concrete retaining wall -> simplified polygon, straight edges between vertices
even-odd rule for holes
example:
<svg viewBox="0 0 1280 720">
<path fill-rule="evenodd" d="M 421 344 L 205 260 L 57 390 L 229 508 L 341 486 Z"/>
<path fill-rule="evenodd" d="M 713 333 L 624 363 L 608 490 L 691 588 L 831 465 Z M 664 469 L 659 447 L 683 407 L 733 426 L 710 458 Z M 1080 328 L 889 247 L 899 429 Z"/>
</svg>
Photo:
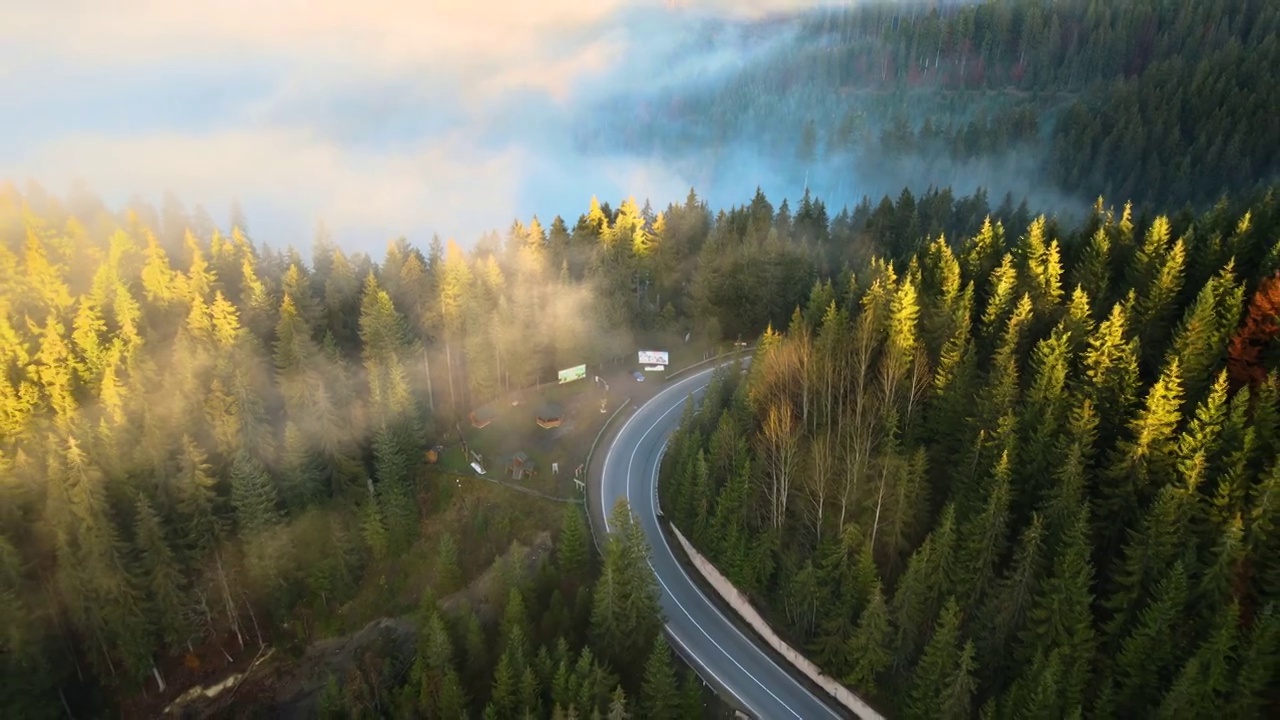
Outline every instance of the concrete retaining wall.
<svg viewBox="0 0 1280 720">
<path fill-rule="evenodd" d="M 884 718 L 842 684 L 822 673 L 818 667 L 779 637 L 750 603 L 746 595 L 741 592 L 689 543 L 673 524 L 671 528 L 681 546 L 703 578 L 767 644 L 797 669 L 858 717 L 869 720 L 884 720 Z"/>
</svg>

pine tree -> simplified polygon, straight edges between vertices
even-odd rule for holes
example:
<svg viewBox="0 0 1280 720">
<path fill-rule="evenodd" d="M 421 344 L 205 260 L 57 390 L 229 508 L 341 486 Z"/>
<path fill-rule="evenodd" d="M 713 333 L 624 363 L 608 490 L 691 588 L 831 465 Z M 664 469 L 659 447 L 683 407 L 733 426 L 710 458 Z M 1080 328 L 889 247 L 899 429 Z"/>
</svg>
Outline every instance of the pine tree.
<svg viewBox="0 0 1280 720">
<path fill-rule="evenodd" d="M 601 576 L 596 585 L 590 625 L 597 650 L 614 668 L 625 669 L 634 666 L 634 658 L 643 656 L 643 648 L 651 647 L 661 628 L 661 615 L 656 581 L 648 566 L 647 544 L 641 528 L 624 499 L 620 499 L 611 514 L 609 525 L 611 533 L 606 545 Z"/>
<path fill-rule="evenodd" d="M 272 527 L 279 519 L 279 515 L 275 485 L 263 466 L 247 452 L 243 450 L 237 453 L 233 461 L 230 474 L 232 503 L 235 509 L 237 519 L 242 532 L 249 533 Z"/>
<path fill-rule="evenodd" d="M 1224 717 L 1237 718 L 1260 717 L 1274 694 L 1276 673 L 1280 671 L 1280 613 L 1274 603 L 1269 603 L 1258 613 L 1250 630 L 1241 641 L 1233 684 L 1228 696 L 1229 700 L 1222 712 Z"/>
<path fill-rule="evenodd" d="M 677 716 L 683 718 L 703 718 L 706 714 L 703 693 L 704 683 L 695 672 L 687 671 L 682 674 L 681 692 Z"/>
<path fill-rule="evenodd" d="M 441 536 L 438 542 L 435 565 L 436 571 L 436 580 L 435 585 L 439 593 L 446 594 L 453 592 L 461 586 L 461 573 L 457 546 L 451 535 L 446 533 Z"/>
<path fill-rule="evenodd" d="M 361 534 L 368 552 L 376 560 L 384 559 L 387 555 L 389 542 L 380 504 L 376 492 L 371 492 L 367 499 L 363 502 L 360 514 L 360 522 Z"/>
<path fill-rule="evenodd" d="M 1032 352 L 1032 379 L 1026 395 L 1025 410 L 1021 413 L 1019 435 L 1024 439 L 1019 450 L 1019 475 L 1026 480 L 1019 489 L 1013 505 L 1013 515 L 1017 518 L 1026 517 L 1033 507 L 1041 506 L 1045 494 L 1050 493 L 1050 484 L 1046 481 L 1059 466 L 1058 445 L 1069 418 L 1070 402 L 1067 392 L 1067 384 L 1071 369 L 1071 344 L 1070 331 L 1064 321 L 1048 337 L 1038 342 Z"/>
<path fill-rule="evenodd" d="M 1115 437 L 1126 423 L 1135 404 L 1138 385 L 1138 341 L 1128 337 L 1126 311 L 1122 303 L 1117 303 L 1108 317 L 1088 340 L 1083 359 L 1084 378 L 1081 382 L 1082 390 L 1095 407 L 1100 418 L 1098 437 Z"/>
<path fill-rule="evenodd" d="M 589 567 L 591 552 L 590 541 L 581 510 L 576 505 L 570 504 L 566 509 L 560 533 L 556 541 L 556 557 L 557 565 L 563 575 L 578 581 L 584 580 Z"/>
<path fill-rule="evenodd" d="M 1136 286 L 1140 293 L 1134 319 L 1143 347 L 1148 353 L 1146 358 L 1148 362 L 1157 362 L 1159 349 L 1164 347 L 1170 328 L 1170 317 L 1183 284 L 1186 256 L 1183 240 L 1179 239 L 1158 259 L 1152 259 L 1152 276 L 1146 286 Z M 1139 263 L 1143 261 L 1144 248 L 1139 254 Z M 1153 230 L 1163 218 L 1157 218 Z"/>
<path fill-rule="evenodd" d="M 1111 592 L 1103 604 L 1110 612 L 1105 633 L 1111 638 L 1113 647 L 1124 637 L 1137 617 L 1138 611 L 1156 583 L 1185 549 L 1185 532 L 1188 521 L 1188 504 L 1191 499 L 1186 493 L 1170 485 L 1162 489 L 1137 526 L 1126 530 L 1127 540 L 1119 563 L 1113 563 L 1107 576 Z"/>
<path fill-rule="evenodd" d="M 1209 387 L 1208 381 L 1225 360 L 1227 344 L 1231 333 L 1238 324 L 1243 306 L 1243 285 L 1234 282 L 1234 262 L 1231 262 L 1202 287 L 1191 306 L 1187 309 L 1174 335 L 1170 351 L 1172 355 L 1179 358 L 1183 367 L 1188 400 L 1198 400 Z"/>
<path fill-rule="evenodd" d="M 499 636 L 502 652 L 511 654 L 513 662 L 517 665 L 523 666 L 531 657 L 531 624 L 526 607 L 523 593 L 517 588 L 513 587 L 509 592 L 502 619 Z"/>
<path fill-rule="evenodd" d="M 1237 605 L 1229 604 L 1221 610 L 1213 632 L 1183 667 L 1159 706 L 1159 716 L 1167 718 L 1198 717 L 1212 717 L 1220 711 L 1233 685 L 1233 666 L 1238 634 L 1239 612 Z"/>
<path fill-rule="evenodd" d="M 1062 673 L 1060 654 L 1057 650 L 1047 657 L 1041 653 L 1037 655 L 1021 677 L 1011 687 L 1003 699 L 1004 714 L 1009 717 L 1065 717 L 1069 715 L 1067 708 L 1072 708 L 1078 713 L 1079 705 L 1072 706 L 1062 700 L 1061 677 Z"/>
<path fill-rule="evenodd" d="M 892 663 L 893 628 L 879 581 L 873 585 L 869 601 L 859 617 L 857 628 L 850 642 L 853 656 L 853 669 L 844 677 L 844 682 L 859 690 L 868 693 L 876 692 L 878 676 Z"/>
<path fill-rule="evenodd" d="M 1114 551 L 1123 532 L 1133 521 L 1139 509 L 1171 480 L 1175 455 L 1175 432 L 1181 420 L 1180 408 L 1182 400 L 1181 373 L 1178 358 L 1171 358 L 1157 381 L 1148 392 L 1144 408 L 1128 425 L 1128 437 L 1118 442 L 1108 477 L 1108 483 L 1104 485 L 1098 521 L 1104 551 Z"/>
<path fill-rule="evenodd" d="M 984 505 L 979 513 L 962 526 L 953 583 L 958 598 L 963 601 L 966 607 L 976 605 L 994 581 L 998 564 L 1004 556 L 1008 540 L 1010 493 L 1010 477 L 1009 454 L 1006 450 L 997 462 Z"/>
<path fill-rule="evenodd" d="M 281 475 L 280 492 L 285 504 L 292 512 L 296 513 L 323 497 L 327 489 L 324 485 L 323 470 L 311 449 L 306 443 L 298 426 L 291 421 L 286 421 L 283 433 L 283 446 L 281 450 Z"/>
<path fill-rule="evenodd" d="M 52 526 L 57 560 L 56 582 L 67 604 L 72 623 L 82 635 L 93 640 L 91 657 L 105 675 L 115 676 L 120 673 L 130 680 L 138 680 L 150 665 L 151 643 L 148 636 L 143 596 L 130 572 L 127 550 L 112 519 L 109 515 L 103 476 L 74 437 L 65 437 L 49 458 L 50 483 L 47 512 Z"/>
<path fill-rule="evenodd" d="M 378 495 L 391 549 L 398 553 L 408 548 L 417 532 L 418 511 L 410 477 L 412 461 L 404 440 L 404 432 L 401 428 L 384 425 L 375 432 L 373 443 L 375 472 L 379 487 Z"/>
<path fill-rule="evenodd" d="M 932 620 L 936 617 L 948 592 L 947 569 L 951 567 L 954 554 L 954 506 L 948 506 L 944 511 L 938 525 L 911 557 L 907 569 L 895 591 L 891 608 L 898 630 L 894 643 L 894 667 L 900 669 L 909 666 L 914 660 L 924 639 L 924 633 Z"/>
<path fill-rule="evenodd" d="M 1280 459 L 1260 477 L 1250 493 L 1249 503 L 1246 513 L 1246 562 L 1256 566 L 1257 583 L 1261 588 L 1265 597 L 1273 598 L 1280 589 L 1280 559 L 1277 555 L 1277 550 L 1280 546 L 1280 478 Z"/>
<path fill-rule="evenodd" d="M 22 584 L 22 559 L 18 551 L 4 535 L 0 535 L 0 621 L 4 629 L 0 636 L 0 649 L 7 655 L 1 667 L 9 668 L 25 664 L 34 649 L 29 642 L 37 637 L 30 623 L 33 614 L 19 595 Z"/>
<path fill-rule="evenodd" d="M 912 676 L 905 715 L 914 718 L 935 718 L 939 717 L 958 718 L 968 717 L 970 711 L 969 704 L 973 689 L 972 675 L 974 650 L 971 642 L 962 645 L 960 631 L 960 610 L 954 598 L 948 598 L 940 613 L 934 631 Z"/>
<path fill-rule="evenodd" d="M 607 720 L 628 720 L 632 717 L 628 709 L 628 704 L 626 696 L 621 685 L 615 688 L 611 698 L 606 716 Z"/>
<path fill-rule="evenodd" d="M 673 719 L 680 716 L 680 700 L 674 671 L 666 638 L 659 634 L 655 642 L 646 665 L 640 695 L 640 711 L 643 717 L 658 720 Z"/>
<path fill-rule="evenodd" d="M 218 512 L 216 495 L 214 489 L 216 483 L 204 452 L 190 436 L 184 435 L 182 439 L 182 455 L 179 462 L 179 472 L 174 481 L 177 508 L 185 520 L 183 536 L 187 539 L 187 550 L 191 559 L 201 559 L 221 541 L 226 530 L 225 522 Z"/>
<path fill-rule="evenodd" d="M 521 676 L 519 688 L 520 698 L 521 717 L 531 720 L 541 716 L 540 691 L 538 681 L 531 666 L 526 665 Z"/>
<path fill-rule="evenodd" d="M 134 544 L 137 553 L 139 575 L 142 580 L 149 612 L 160 640 L 170 649 L 178 648 L 186 639 L 187 625 L 184 618 L 186 606 L 184 588 L 185 584 L 178 561 L 168 544 L 160 518 L 144 495 L 138 494 L 134 509 Z"/>
<path fill-rule="evenodd" d="M 1173 565 L 1165 579 L 1156 586 L 1150 604 L 1142 612 L 1137 627 L 1125 638 L 1115 659 L 1114 674 L 1110 676 L 1115 688 L 1115 711 L 1128 714 L 1140 712 L 1156 705 L 1164 691 L 1161 680 L 1170 670 L 1177 667 L 1183 659 L 1178 630 L 1187 597 L 1187 580 L 1183 565 L 1181 560 Z"/>
<path fill-rule="evenodd" d="M 990 675 L 992 683 L 998 685 L 1014 676 L 1017 661 L 1009 651 L 1026 624 L 1043 576 L 1046 550 L 1044 527 L 1039 515 L 1033 515 L 1031 521 L 1023 531 L 1016 546 L 1012 563 L 982 606 L 974 623 L 977 629 L 974 634 L 978 647 L 979 666 Z"/>
<path fill-rule="evenodd" d="M 1087 509 L 1080 509 L 1075 522 L 1064 537 L 1052 570 L 1039 590 L 1029 613 L 1028 626 L 1021 636 L 1021 653 L 1023 657 L 1054 656 L 1057 692 L 1061 693 L 1066 708 L 1076 707 L 1083 704 L 1090 677 L 1096 644 L 1092 612 L 1092 594 L 1093 572 L 1090 560 L 1089 522 Z"/>
<path fill-rule="evenodd" d="M 503 652 L 493 675 L 492 693 L 489 704 L 497 718 L 514 718 L 518 716 L 520 708 L 519 683 L 523 668 L 517 667 L 517 662 L 511 652 Z"/>
</svg>

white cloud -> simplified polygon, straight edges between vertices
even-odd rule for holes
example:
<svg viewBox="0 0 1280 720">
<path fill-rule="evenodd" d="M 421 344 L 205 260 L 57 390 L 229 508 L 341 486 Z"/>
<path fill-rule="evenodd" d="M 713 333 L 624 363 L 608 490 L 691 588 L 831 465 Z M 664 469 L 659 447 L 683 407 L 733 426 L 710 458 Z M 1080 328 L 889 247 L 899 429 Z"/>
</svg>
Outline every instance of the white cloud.
<svg viewBox="0 0 1280 720">
<path fill-rule="evenodd" d="M 519 173 L 518 156 L 511 152 L 476 154 L 465 145 L 439 141 L 398 154 L 363 153 L 344 149 L 308 134 L 279 130 L 217 132 L 209 134 L 152 133 L 130 137 L 80 135 L 64 138 L 36 150 L 18 170 L 19 177 L 33 176 L 59 190 L 80 178 L 96 189 L 125 188 L 152 193 L 169 188 L 185 199 L 227 199 L 238 196 L 281 211 L 324 220 L 338 232 L 372 228 L 423 228 L 471 218 L 477 223 L 496 212 L 509 219 Z"/>
<path fill-rule="evenodd" d="M 33 178 L 55 191 L 79 177 L 109 199 L 172 190 L 189 204 L 203 203 L 215 211 L 234 195 L 243 199 L 253 224 L 255 207 L 270 208 L 306 227 L 320 216 L 339 234 L 366 230 L 361 243 L 381 248 L 386 238 L 367 235 L 435 229 L 469 243 L 482 229 L 506 226 L 515 215 L 579 212 L 591 194 L 681 199 L 690 182 L 678 172 L 642 158 L 582 158 L 573 152 L 568 125 L 584 99 L 602 90 L 644 90 L 661 74 L 682 77 L 715 71 L 726 55 L 701 59 L 672 56 L 701 16 L 730 14 L 741 18 L 823 3 L 819 0 L 715 0 L 685 3 L 686 16 L 666 15 L 667 0 L 562 0 L 478 2 L 474 0 L 45 0 L 6 10 L 0 26 L 0 86 L 22 99 L 23 119 L 0 117 L 0 158 L 15 179 Z M 216 91 L 233 96 L 210 105 L 211 119 L 196 126 L 182 114 L 162 115 L 167 87 L 187 89 L 196 77 L 244 78 L 243 87 L 227 81 Z M 142 94 L 137 113 L 105 123 L 88 101 L 74 101 L 87 83 L 101 88 L 93 103 L 115 91 Z"/>
</svg>

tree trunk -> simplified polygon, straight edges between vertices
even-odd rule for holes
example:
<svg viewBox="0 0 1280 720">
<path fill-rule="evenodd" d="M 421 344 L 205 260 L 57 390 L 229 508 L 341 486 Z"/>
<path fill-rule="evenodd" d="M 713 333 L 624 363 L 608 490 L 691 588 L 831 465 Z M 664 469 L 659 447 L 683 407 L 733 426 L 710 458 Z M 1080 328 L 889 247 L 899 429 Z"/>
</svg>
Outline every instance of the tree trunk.
<svg viewBox="0 0 1280 720">
<path fill-rule="evenodd" d="M 424 347 L 423 354 L 423 358 L 428 392 L 429 406 L 434 415 L 436 409 L 435 407 L 431 373 L 429 361 L 429 350 Z"/>
<path fill-rule="evenodd" d="M 251 619 L 259 645 L 260 649 L 264 647 L 264 643 L 260 628 L 256 620 L 256 616 L 253 611 L 252 607 L 245 593 L 241 590 L 242 599 L 250 615 Z"/>
<path fill-rule="evenodd" d="M 874 553 L 879 520 L 881 515 L 882 505 L 887 475 L 888 464 L 887 459 L 881 461 L 882 466 L 882 470 L 872 531 L 870 539 L 872 552 Z"/>
<path fill-rule="evenodd" d="M 74 720 L 74 716 L 65 697 L 65 695 L 61 687 L 58 687 L 58 693 L 60 702 L 68 718 Z"/>
<path fill-rule="evenodd" d="M 76 670 L 77 678 L 83 682 L 85 678 L 83 671 L 79 662 L 78 655 L 70 642 L 57 612 L 51 614 L 59 638 L 68 656 Z M 51 607 L 57 607 L 56 596 L 47 577 L 41 572 L 40 577 L 41 584 Z"/>
<path fill-rule="evenodd" d="M 496 384 L 499 390 L 505 388 L 508 392 L 510 391 L 509 382 L 504 384 L 504 376 L 502 367 L 500 346 L 498 342 L 493 342 L 493 357 L 495 364 L 495 376 Z"/>
<path fill-rule="evenodd" d="M 153 660 L 152 668 L 151 668 L 153 676 L 157 683 L 159 693 L 164 693 L 167 687 L 163 678 L 159 671 L 157 666 Z"/>
<path fill-rule="evenodd" d="M 235 604 L 230 591 L 227 581 L 221 558 L 221 551 L 215 550 L 215 557 L 218 579 L 223 593 L 226 609 L 231 627 L 236 636 L 240 649 L 244 649 L 244 641 L 240 629 L 238 615 L 235 610 Z"/>
<path fill-rule="evenodd" d="M 454 372 L 452 364 L 450 343 L 446 340 L 445 344 L 450 401 L 452 410 L 456 415 L 458 409 L 457 406 L 454 383 Z"/>
<path fill-rule="evenodd" d="M 111 655 L 106 645 L 99 632 L 94 632 L 94 634 L 99 643 L 101 649 L 103 653 L 111 676 L 114 678 L 116 673 L 111 657 Z"/>
</svg>

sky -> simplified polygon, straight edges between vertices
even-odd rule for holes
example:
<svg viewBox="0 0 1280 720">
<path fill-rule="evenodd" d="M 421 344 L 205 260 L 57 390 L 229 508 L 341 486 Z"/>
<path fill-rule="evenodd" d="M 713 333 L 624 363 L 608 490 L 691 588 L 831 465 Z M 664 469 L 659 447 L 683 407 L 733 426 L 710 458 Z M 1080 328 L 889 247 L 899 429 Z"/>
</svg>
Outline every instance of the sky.
<svg viewBox="0 0 1280 720">
<path fill-rule="evenodd" d="M 137 194 L 158 206 L 164 190 L 175 192 L 189 210 L 199 203 L 224 226 L 233 197 L 240 199 L 254 237 L 271 245 L 309 248 L 316 221 L 323 221 L 342 246 L 380 257 L 389 239 L 402 235 L 424 245 L 434 232 L 468 246 L 486 229 L 506 229 L 514 218 L 565 216 L 572 223 L 594 195 L 615 204 L 629 194 L 660 207 L 683 197 L 698 178 L 697 165 L 599 149 L 584 153 L 574 142 L 574 129 L 602 97 L 623 97 L 733 68 L 759 45 L 750 43 L 689 50 L 710 20 L 759 18 L 767 14 L 842 3 L 807 0 L 681 0 L 674 9 L 670 0 L 541 0 L 537 2 L 466 0 L 310 0 L 43 0 L 7 10 L 0 26 L 0 89 L 7 102 L 0 119 L 0 166 L 6 179 L 35 182 L 61 195 L 78 179 L 115 207 Z M 754 188 L 754 178 L 742 177 L 742 188 Z"/>
</svg>

